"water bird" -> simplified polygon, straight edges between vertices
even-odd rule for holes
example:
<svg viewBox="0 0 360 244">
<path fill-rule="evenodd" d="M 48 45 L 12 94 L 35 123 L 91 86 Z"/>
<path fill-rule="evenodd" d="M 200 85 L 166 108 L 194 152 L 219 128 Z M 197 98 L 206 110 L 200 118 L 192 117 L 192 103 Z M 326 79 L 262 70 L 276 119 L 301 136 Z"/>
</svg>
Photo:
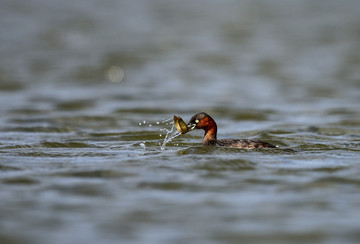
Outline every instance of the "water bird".
<svg viewBox="0 0 360 244">
<path fill-rule="evenodd" d="M 260 140 L 242 139 L 217 139 L 217 125 L 215 121 L 211 116 L 204 112 L 201 112 L 194 115 L 190 120 L 188 124 L 183 121 L 181 117 L 174 116 L 174 122 L 178 130 L 183 134 L 191 131 L 195 129 L 203 129 L 205 132 L 202 143 L 204 145 L 218 146 L 236 148 L 246 149 L 263 148 L 276 148 L 277 146 L 271 144 Z"/>
</svg>

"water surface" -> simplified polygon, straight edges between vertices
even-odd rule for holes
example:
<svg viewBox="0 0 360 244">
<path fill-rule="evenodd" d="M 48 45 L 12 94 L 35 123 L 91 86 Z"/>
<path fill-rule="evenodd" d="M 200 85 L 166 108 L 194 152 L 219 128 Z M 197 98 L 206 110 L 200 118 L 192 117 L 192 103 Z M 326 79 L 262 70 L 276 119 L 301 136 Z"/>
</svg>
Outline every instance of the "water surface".
<svg viewBox="0 0 360 244">
<path fill-rule="evenodd" d="M 0 12 L 0 55 L 0 174 L 0 243 L 281 243 L 357 243 L 360 238 L 359 156 L 360 144 L 360 72 L 360 31 L 359 2 L 353 1 L 212 1 L 53 1 L 33 0 L 22 2 L 4 0 Z M 165 137 L 164 128 L 170 129 L 172 125 L 160 122 L 177 115 L 186 121 L 194 114 L 203 110 L 214 117 L 219 127 L 219 138 L 250 138 L 259 139 L 279 145 L 279 149 L 245 150 L 201 146 L 203 132 L 197 131 L 176 137 L 161 150 L 161 145 Z"/>
</svg>

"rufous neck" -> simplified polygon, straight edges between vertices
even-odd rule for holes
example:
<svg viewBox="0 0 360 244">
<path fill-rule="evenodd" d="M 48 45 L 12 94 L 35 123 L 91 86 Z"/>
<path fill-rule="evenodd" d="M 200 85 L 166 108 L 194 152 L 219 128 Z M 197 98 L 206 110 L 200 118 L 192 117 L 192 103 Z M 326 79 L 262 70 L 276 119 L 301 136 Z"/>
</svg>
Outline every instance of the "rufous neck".
<svg viewBox="0 0 360 244">
<path fill-rule="evenodd" d="M 217 139 L 217 127 L 216 122 L 212 119 L 211 119 L 208 124 L 208 126 L 204 128 L 205 132 L 205 134 L 203 139 L 203 143 L 205 144 L 210 141 L 213 141 Z"/>
</svg>

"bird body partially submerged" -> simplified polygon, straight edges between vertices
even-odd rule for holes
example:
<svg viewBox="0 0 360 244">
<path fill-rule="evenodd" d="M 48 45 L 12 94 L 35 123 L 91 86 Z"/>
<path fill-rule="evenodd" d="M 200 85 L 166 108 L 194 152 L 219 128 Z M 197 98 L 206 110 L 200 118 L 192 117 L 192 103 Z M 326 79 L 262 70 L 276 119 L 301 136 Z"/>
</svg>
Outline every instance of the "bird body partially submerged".
<svg viewBox="0 0 360 244">
<path fill-rule="evenodd" d="M 190 119 L 189 123 L 184 125 L 185 122 L 180 117 L 174 116 L 174 122 L 179 131 L 184 134 L 194 129 L 203 129 L 205 132 L 202 143 L 204 145 L 220 146 L 224 147 L 239 148 L 245 149 L 264 148 L 276 148 L 276 146 L 266 142 L 260 140 L 240 139 L 223 139 L 217 140 L 217 125 L 215 121 L 212 117 L 202 111 L 201 113 L 196 114 Z"/>
</svg>

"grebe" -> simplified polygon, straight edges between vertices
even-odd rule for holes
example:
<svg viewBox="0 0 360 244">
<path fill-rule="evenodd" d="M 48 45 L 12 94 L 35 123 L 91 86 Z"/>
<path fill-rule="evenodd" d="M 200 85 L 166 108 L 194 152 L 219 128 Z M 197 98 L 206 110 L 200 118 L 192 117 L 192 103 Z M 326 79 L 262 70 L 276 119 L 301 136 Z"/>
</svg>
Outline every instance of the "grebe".
<svg viewBox="0 0 360 244">
<path fill-rule="evenodd" d="M 217 140 L 217 125 L 213 118 L 207 114 L 203 112 L 196 114 L 192 117 L 187 125 L 189 131 L 196 129 L 204 129 L 205 133 L 202 143 L 204 145 L 210 145 L 227 147 L 236 148 L 248 149 L 261 148 L 275 148 L 277 147 L 269 143 L 258 140 L 240 139 L 223 139 Z"/>
</svg>

